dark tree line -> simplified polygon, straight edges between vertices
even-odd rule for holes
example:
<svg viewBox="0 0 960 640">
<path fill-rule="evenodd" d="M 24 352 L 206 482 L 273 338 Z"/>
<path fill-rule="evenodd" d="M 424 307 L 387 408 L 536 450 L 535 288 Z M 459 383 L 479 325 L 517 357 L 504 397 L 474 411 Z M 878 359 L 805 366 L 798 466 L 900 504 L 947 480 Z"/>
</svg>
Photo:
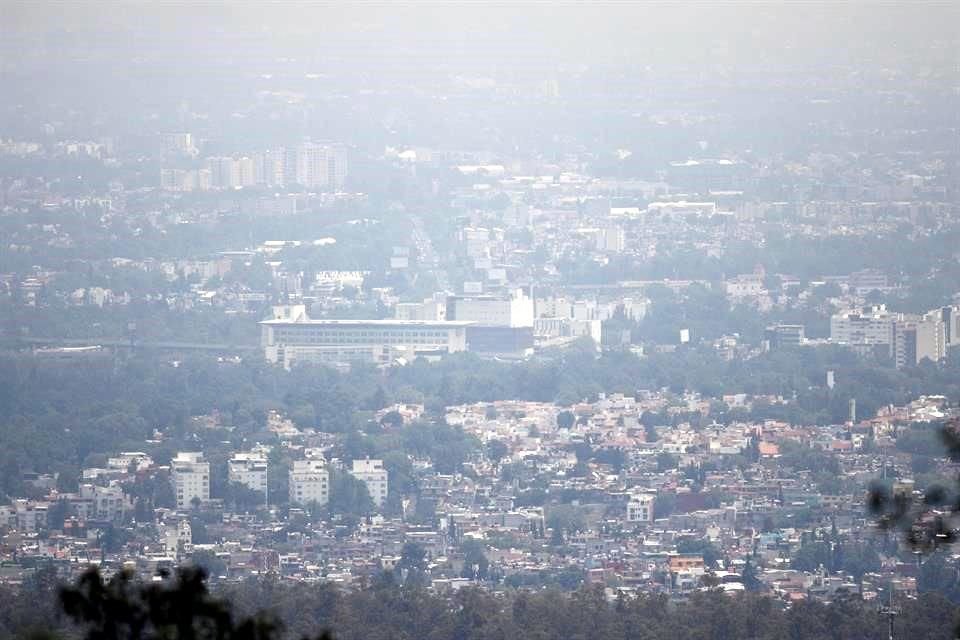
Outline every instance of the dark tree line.
<svg viewBox="0 0 960 640">
<path fill-rule="evenodd" d="M 585 587 L 568 594 L 553 590 L 517 591 L 496 594 L 469 586 L 449 595 L 435 595 L 423 589 L 417 581 L 398 582 L 392 573 L 374 574 L 366 586 L 348 591 L 331 584 L 286 583 L 269 576 L 227 586 L 215 594 L 207 590 L 201 570 L 184 569 L 158 583 L 142 583 L 121 572 L 107 582 L 93 569 L 85 574 L 73 585 L 63 588 L 50 581 L 24 587 L 25 594 L 0 593 L 0 635 L 7 637 L 84 637 L 90 640 L 270 640 L 284 638 L 332 637 L 344 640 L 506 640 L 512 638 L 618 640 L 881 640 L 886 637 L 886 622 L 871 604 L 841 593 L 829 604 L 806 600 L 787 607 L 781 601 L 750 593 L 732 596 L 717 589 L 694 593 L 686 601 L 672 602 L 665 596 L 619 594 L 610 599 L 600 587 Z M 899 602 L 902 612 L 894 626 L 898 638 L 950 639 L 960 610 L 937 593 Z M 22 609 L 31 606 L 28 597 L 42 604 L 59 602 L 60 615 L 25 619 Z M 410 559 L 411 571 L 417 559 Z"/>
</svg>

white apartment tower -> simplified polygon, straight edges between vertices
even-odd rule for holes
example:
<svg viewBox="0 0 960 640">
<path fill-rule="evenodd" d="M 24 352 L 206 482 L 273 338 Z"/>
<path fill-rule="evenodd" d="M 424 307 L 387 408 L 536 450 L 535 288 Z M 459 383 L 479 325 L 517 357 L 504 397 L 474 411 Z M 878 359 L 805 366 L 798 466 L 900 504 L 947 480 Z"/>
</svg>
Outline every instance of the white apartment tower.
<svg viewBox="0 0 960 640">
<path fill-rule="evenodd" d="M 329 502 L 329 472 L 323 459 L 295 460 L 289 474 L 289 502 L 293 504 L 308 505 L 315 503 L 322 506 Z"/>
<path fill-rule="evenodd" d="M 191 508 L 196 500 L 203 502 L 210 500 L 210 466 L 208 462 L 203 461 L 203 454 L 198 452 L 179 452 L 171 462 L 171 473 L 176 499 L 177 507 L 181 509 Z"/>
<path fill-rule="evenodd" d="M 295 153 L 295 164 L 296 182 L 308 188 L 320 188 L 335 189 L 343 186 L 347 173 L 347 156 L 346 149 L 340 145 L 304 142 L 297 147 Z"/>
<path fill-rule="evenodd" d="M 276 149 L 269 149 L 263 152 L 254 154 L 253 158 L 254 172 L 254 180 L 256 184 L 269 186 L 271 187 L 284 185 L 286 181 L 285 177 L 286 151 L 282 148 Z"/>
<path fill-rule="evenodd" d="M 946 339 L 946 326 L 937 310 L 929 313 L 921 318 L 917 317 L 907 318 L 896 323 L 893 350 L 896 367 L 915 366 L 925 359 L 936 362 L 945 358 L 948 345 Z"/>
<path fill-rule="evenodd" d="M 379 508 L 383 506 L 386 500 L 388 491 L 388 473 L 384 467 L 382 460 L 363 459 L 365 460 L 354 460 L 353 463 L 351 473 L 355 478 L 365 483 L 375 506 Z"/>
<path fill-rule="evenodd" d="M 268 502 L 268 461 L 261 453 L 237 453 L 228 461 L 228 482 L 241 484 L 254 491 L 263 493 L 265 502 Z"/>
<path fill-rule="evenodd" d="M 206 157 L 205 164 L 205 169 L 210 172 L 210 183 L 213 188 L 224 189 L 232 188 L 240 186 L 240 166 L 238 162 L 231 157 L 224 156 Z"/>
</svg>

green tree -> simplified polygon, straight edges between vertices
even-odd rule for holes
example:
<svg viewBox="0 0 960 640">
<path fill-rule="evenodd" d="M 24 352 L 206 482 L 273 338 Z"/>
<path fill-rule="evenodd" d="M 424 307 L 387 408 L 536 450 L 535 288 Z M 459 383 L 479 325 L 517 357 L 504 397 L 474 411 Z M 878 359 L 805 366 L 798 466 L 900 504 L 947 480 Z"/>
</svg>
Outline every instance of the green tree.
<svg viewBox="0 0 960 640">
<path fill-rule="evenodd" d="M 427 554 L 423 546 L 417 543 L 409 542 L 404 544 L 401 552 L 401 556 L 396 566 L 399 571 L 405 575 L 404 584 L 409 587 L 420 588 L 427 586 Z"/>
<path fill-rule="evenodd" d="M 478 540 L 469 537 L 461 546 L 461 551 L 464 556 L 464 565 L 461 574 L 462 577 L 481 580 L 486 579 L 488 573 L 489 561 L 486 556 L 484 544 Z"/>
<path fill-rule="evenodd" d="M 495 465 L 499 465 L 500 462 L 509 451 L 509 449 L 506 444 L 499 440 L 493 439 L 487 443 L 487 454 L 490 459 Z"/>
<path fill-rule="evenodd" d="M 334 469 L 331 473 L 330 486 L 330 493 L 328 508 L 331 514 L 362 516 L 372 513 L 374 509 L 374 504 L 369 494 L 366 484 L 348 473 Z"/>
</svg>

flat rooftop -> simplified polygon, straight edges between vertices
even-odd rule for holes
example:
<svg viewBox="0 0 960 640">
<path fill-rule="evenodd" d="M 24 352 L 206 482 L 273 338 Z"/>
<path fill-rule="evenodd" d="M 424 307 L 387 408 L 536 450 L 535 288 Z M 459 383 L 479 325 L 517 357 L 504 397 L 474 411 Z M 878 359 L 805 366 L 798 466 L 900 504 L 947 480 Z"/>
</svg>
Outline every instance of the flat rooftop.
<svg viewBox="0 0 960 640">
<path fill-rule="evenodd" d="M 263 320 L 259 324 L 275 326 L 316 326 L 349 327 L 371 326 L 388 327 L 398 326 L 407 327 L 436 327 L 453 328 L 470 326 L 476 323 L 469 321 L 434 321 L 383 319 L 373 319 L 369 320 L 355 319 L 303 319 L 297 320 L 277 319 Z"/>
</svg>

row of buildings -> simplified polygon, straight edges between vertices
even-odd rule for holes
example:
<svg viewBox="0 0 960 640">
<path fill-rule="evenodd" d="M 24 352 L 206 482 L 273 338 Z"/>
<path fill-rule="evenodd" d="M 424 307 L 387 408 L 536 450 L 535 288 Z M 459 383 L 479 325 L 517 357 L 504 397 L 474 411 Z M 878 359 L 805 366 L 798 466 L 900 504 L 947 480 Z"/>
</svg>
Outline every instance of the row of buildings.
<svg viewBox="0 0 960 640">
<path fill-rule="evenodd" d="M 307 449 L 307 458 L 293 461 L 288 472 L 288 499 L 291 504 L 324 506 L 329 502 L 331 489 L 330 469 L 326 460 L 321 453 Z M 210 501 L 211 468 L 201 452 L 179 452 L 171 462 L 171 480 L 174 487 L 177 508 L 186 509 L 202 505 Z M 264 452 L 236 453 L 228 462 L 228 480 L 263 495 L 264 503 L 270 503 L 269 488 L 268 461 Z M 381 460 L 354 460 L 349 473 L 364 484 L 375 506 L 382 507 L 386 499 L 388 490 L 388 475 Z"/>
<path fill-rule="evenodd" d="M 274 306 L 271 318 L 261 322 L 261 344 L 267 361 L 289 368 L 295 361 L 334 364 L 361 361 L 383 365 L 410 361 L 417 357 L 428 357 L 466 351 L 510 357 L 530 356 L 536 346 L 550 346 L 585 337 L 600 345 L 602 321 L 612 316 L 619 307 L 612 304 L 600 305 L 595 302 L 562 298 L 535 299 L 521 287 L 501 294 L 485 295 L 438 295 L 417 303 L 397 303 L 392 319 L 347 320 L 310 318 L 304 305 Z"/>
<path fill-rule="evenodd" d="M 161 170 L 160 180 L 163 190 L 186 192 L 216 189 L 232 189 L 257 186 L 270 187 L 280 187 L 288 185 L 299 185 L 309 189 L 337 190 L 343 186 L 348 172 L 348 151 L 343 145 L 307 141 L 291 148 L 282 147 L 248 155 L 228 156 L 212 156 L 205 158 L 200 168 L 186 168 L 168 167 Z"/>
<path fill-rule="evenodd" d="M 892 312 L 883 305 L 873 305 L 859 309 L 845 310 L 832 316 L 830 324 L 831 341 L 862 352 L 878 352 L 893 359 L 897 367 L 913 366 L 926 359 L 936 362 L 945 358 L 949 348 L 960 344 L 960 307 L 954 305 L 932 310 L 924 314 L 911 314 Z"/>
</svg>

